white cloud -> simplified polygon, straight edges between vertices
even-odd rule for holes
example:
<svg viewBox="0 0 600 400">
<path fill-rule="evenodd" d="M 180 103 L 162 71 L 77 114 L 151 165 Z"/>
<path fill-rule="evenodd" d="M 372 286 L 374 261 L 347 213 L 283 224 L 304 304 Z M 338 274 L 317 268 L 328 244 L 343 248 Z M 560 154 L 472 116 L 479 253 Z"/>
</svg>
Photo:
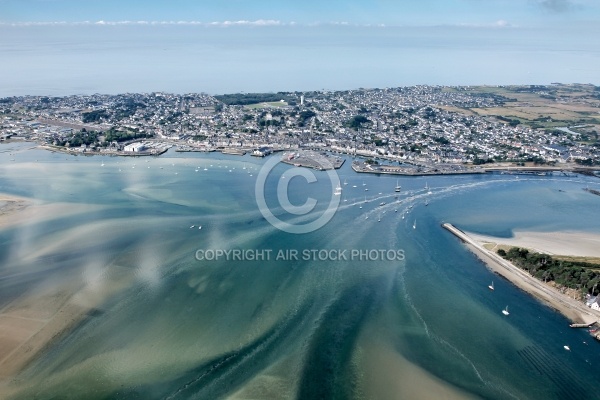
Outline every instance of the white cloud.
<svg viewBox="0 0 600 400">
<path fill-rule="evenodd" d="M 269 20 L 262 19 L 258 20 L 252 21 L 247 20 L 229 21 L 201 22 L 203 21 L 143 21 L 145 20 L 131 21 L 127 20 L 121 21 L 111 21 L 99 20 L 94 22 L 90 21 L 67 22 L 63 21 L 31 22 L 20 22 L 6 23 L 0 22 L 0 26 L 46 26 L 69 25 L 75 26 L 80 25 L 113 26 L 119 26 L 128 25 L 132 26 L 141 25 L 174 25 L 183 26 L 187 25 L 202 26 L 221 26 L 225 27 L 230 26 L 275 26 L 294 25 L 294 23 L 287 24 L 277 20 Z"/>
</svg>

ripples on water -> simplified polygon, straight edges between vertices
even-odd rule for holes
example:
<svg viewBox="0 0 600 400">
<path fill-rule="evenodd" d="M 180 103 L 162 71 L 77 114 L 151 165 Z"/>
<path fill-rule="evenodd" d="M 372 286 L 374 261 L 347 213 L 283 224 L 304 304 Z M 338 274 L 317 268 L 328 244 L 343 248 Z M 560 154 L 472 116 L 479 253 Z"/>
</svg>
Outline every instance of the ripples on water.
<svg viewBox="0 0 600 400">
<path fill-rule="evenodd" d="M 401 178 L 402 194 L 396 199 L 394 177 L 365 176 L 371 194 L 366 205 L 359 180 L 346 163 L 340 173 L 348 181 L 341 206 L 333 220 L 323 228 L 305 236 L 278 232 L 261 217 L 254 201 L 254 180 L 262 160 L 214 155 L 168 155 L 143 161 L 144 168 L 130 168 L 141 159 L 74 157 L 16 147 L 15 163 L 6 165 L 0 174 L 0 190 L 34 198 L 43 202 L 94 205 L 88 210 L 29 221 L 27 226 L 10 227 L 1 232 L 4 265 L 0 268 L 1 307 L 7 306 L 20 294 L 74 287 L 71 298 L 89 312 L 24 371 L 11 386 L 15 398 L 154 398 L 166 399 L 261 398 L 431 398 L 432 393 L 449 398 L 592 398 L 599 379 L 593 371 L 599 360 L 599 346 L 581 332 L 568 330 L 568 321 L 497 278 L 493 295 L 486 287 L 494 276 L 439 224 L 446 221 L 480 233 L 508 232 L 514 228 L 556 227 L 594 231 L 599 221 L 597 199 L 581 191 L 583 178 L 515 178 L 503 176 L 428 177 L 432 193 L 426 194 L 424 178 Z M 403 249 L 406 261 L 319 261 L 289 260 L 200 262 L 194 258 L 195 250 L 213 248 L 274 249 Z M 505 304 L 512 304 L 510 320 L 499 314 Z M 571 354 L 561 349 L 569 342 Z M 316 191 L 329 194 L 328 187 Z M 551 213 L 558 207 L 563 214 Z"/>
</svg>

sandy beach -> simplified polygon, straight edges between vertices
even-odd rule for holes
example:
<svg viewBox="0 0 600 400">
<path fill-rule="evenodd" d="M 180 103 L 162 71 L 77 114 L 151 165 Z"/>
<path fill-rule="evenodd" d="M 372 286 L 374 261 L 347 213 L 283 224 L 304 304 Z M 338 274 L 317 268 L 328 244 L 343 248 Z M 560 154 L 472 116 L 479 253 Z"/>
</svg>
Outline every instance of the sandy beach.
<svg viewBox="0 0 600 400">
<path fill-rule="evenodd" d="M 588 257 L 596 257 L 600 258 L 600 235 L 582 232 L 536 232 L 514 231 L 514 238 L 502 238 L 482 235 L 466 232 L 471 238 L 480 243 L 491 243 L 519 247 L 523 247 L 541 253 L 552 255 Z"/>
<path fill-rule="evenodd" d="M 575 323 L 591 323 L 600 320 L 600 312 L 592 310 L 579 301 L 573 299 L 550 286 L 538 280 L 501 257 L 494 252 L 485 248 L 484 243 L 504 243 L 504 239 L 472 234 L 460 230 L 450 224 L 446 223 L 441 225 L 461 239 L 473 253 L 477 255 L 491 270 L 507 279 L 518 287 L 534 296 L 547 305 L 561 313 Z M 557 240 L 563 234 L 535 233 L 529 233 L 523 237 L 530 238 L 528 244 L 537 243 L 540 249 L 549 248 L 556 244 L 555 248 L 561 251 L 570 249 L 567 253 L 562 255 L 576 256 L 587 255 L 590 250 L 590 243 L 600 238 L 580 233 L 570 233 L 571 237 L 570 245 L 563 247 L 558 247 Z M 532 248 L 522 243 L 516 237 L 512 239 L 507 239 L 509 244 L 516 246 Z M 581 242 L 582 246 L 576 247 L 575 237 L 582 238 L 586 235 L 588 239 Z"/>
</svg>

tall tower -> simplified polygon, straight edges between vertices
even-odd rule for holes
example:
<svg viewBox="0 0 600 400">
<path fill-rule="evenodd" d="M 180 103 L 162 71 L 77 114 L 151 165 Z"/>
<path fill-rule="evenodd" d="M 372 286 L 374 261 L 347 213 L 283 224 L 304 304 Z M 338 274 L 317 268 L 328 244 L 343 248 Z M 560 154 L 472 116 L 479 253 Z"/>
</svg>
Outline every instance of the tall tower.
<svg viewBox="0 0 600 400">
<path fill-rule="evenodd" d="M 304 103 L 304 95 L 301 95 L 300 98 L 300 105 L 303 105 Z"/>
</svg>

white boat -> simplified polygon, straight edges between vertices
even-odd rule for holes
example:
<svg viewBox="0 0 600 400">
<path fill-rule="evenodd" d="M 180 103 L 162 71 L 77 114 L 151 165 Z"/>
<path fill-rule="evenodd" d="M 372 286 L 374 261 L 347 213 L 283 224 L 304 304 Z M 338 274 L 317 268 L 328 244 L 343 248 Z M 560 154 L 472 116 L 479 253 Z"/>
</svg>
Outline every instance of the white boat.
<svg viewBox="0 0 600 400">
<path fill-rule="evenodd" d="M 202 228 L 201 224 L 200 226 L 199 224 L 198 229 L 201 230 Z"/>
<path fill-rule="evenodd" d="M 344 186 L 347 185 L 347 182 L 345 178 L 343 185 L 344 183 Z"/>
<path fill-rule="evenodd" d="M 494 286 L 493 280 L 489 286 L 488 284 L 488 288 L 493 291 L 494 289 L 495 291 Z"/>
<path fill-rule="evenodd" d="M 195 227 L 195 225 L 191 225 L 190 228 L 191 229 Z"/>
<path fill-rule="evenodd" d="M 427 198 L 425 201 L 425 206 L 429 206 L 427 205 L 429 204 Z"/>
<path fill-rule="evenodd" d="M 386 205 L 386 202 L 382 202 L 381 201 L 380 206 L 382 206 Z"/>
<path fill-rule="evenodd" d="M 335 190 L 334 192 L 334 196 L 335 194 L 336 196 L 341 195 L 342 191 L 342 189 L 340 185 L 338 183 L 338 185 Z"/>
<path fill-rule="evenodd" d="M 416 229 L 416 219 L 413 224 L 413 229 Z"/>
<path fill-rule="evenodd" d="M 358 186 L 354 185 L 351 187 L 355 188 Z"/>
<path fill-rule="evenodd" d="M 502 309 L 502 313 L 505 315 L 509 315 L 508 307 L 507 305 L 503 311 Z"/>
<path fill-rule="evenodd" d="M 568 351 L 570 351 L 570 347 L 568 345 L 564 345 L 563 348 Z"/>
<path fill-rule="evenodd" d="M 430 194 L 432 193 L 427 183 L 426 181 L 425 190 L 427 190 L 427 193 Z"/>
<path fill-rule="evenodd" d="M 401 190 L 401 185 L 400 187 L 399 183 L 397 179 L 397 183 L 395 187 L 395 192 L 400 192 Z"/>
</svg>

